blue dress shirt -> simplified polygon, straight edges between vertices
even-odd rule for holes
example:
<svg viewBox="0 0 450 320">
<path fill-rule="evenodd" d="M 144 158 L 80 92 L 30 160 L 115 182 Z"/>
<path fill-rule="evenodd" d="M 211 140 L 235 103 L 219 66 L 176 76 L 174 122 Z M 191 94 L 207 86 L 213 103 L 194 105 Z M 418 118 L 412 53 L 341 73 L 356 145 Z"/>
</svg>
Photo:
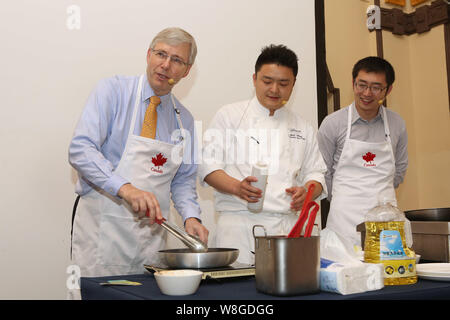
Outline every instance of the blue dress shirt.
<svg viewBox="0 0 450 320">
<path fill-rule="evenodd" d="M 97 187 L 115 196 L 122 185 L 129 182 L 122 177 L 115 174 L 114 170 L 118 165 L 126 145 L 131 123 L 139 77 L 116 76 L 100 81 L 96 88 L 90 95 L 75 130 L 74 135 L 69 147 L 69 162 L 78 172 L 79 178 L 76 187 L 76 193 L 82 196 L 89 192 L 93 187 Z M 200 218 L 200 207 L 197 202 L 196 181 L 197 166 L 196 161 L 196 138 L 194 130 L 194 120 L 191 113 L 175 98 L 176 107 L 179 111 L 184 129 L 188 131 L 191 136 L 186 138 L 185 153 L 181 164 L 171 184 L 171 194 L 174 205 L 183 218 L 183 221 L 190 217 Z M 179 128 L 174 108 L 169 94 L 161 97 L 161 103 L 157 108 L 158 119 L 155 139 L 172 144 L 181 142 L 177 139 L 172 141 L 172 133 Z M 140 134 L 146 110 L 148 106 L 150 97 L 155 95 L 144 75 L 143 86 L 137 113 L 134 134 Z"/>
</svg>

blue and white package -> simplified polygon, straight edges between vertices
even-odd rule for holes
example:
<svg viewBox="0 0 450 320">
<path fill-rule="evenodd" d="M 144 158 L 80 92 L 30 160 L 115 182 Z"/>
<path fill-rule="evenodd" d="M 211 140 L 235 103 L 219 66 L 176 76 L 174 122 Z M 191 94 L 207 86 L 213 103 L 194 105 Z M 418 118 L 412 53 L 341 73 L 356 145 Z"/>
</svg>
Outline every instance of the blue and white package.
<svg viewBox="0 0 450 320">
<path fill-rule="evenodd" d="M 320 280 L 320 288 L 322 291 L 335 292 L 343 295 L 359 293 L 369 291 L 378 290 L 384 287 L 383 269 L 382 264 L 371 264 L 365 263 L 346 265 L 328 260 L 324 259 L 321 259 Z"/>
</svg>

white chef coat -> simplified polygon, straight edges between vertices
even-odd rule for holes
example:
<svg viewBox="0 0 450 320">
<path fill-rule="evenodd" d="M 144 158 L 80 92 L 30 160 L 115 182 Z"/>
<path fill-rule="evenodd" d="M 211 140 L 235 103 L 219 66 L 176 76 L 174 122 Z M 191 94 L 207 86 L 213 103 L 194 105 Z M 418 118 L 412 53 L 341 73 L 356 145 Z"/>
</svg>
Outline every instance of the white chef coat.
<svg viewBox="0 0 450 320">
<path fill-rule="evenodd" d="M 264 202 L 263 212 L 289 213 L 291 198 L 284 189 L 294 186 L 303 186 L 308 180 L 315 180 L 321 183 L 324 189 L 318 201 L 326 195 L 326 185 L 324 179 L 326 167 L 319 150 L 316 138 L 316 130 L 298 115 L 289 110 L 286 106 L 276 111 L 273 116 L 269 118 L 269 110 L 261 105 L 255 96 L 253 99 L 224 106 L 218 111 L 204 135 L 202 161 L 198 172 L 201 183 L 210 172 L 222 169 L 229 175 L 241 181 L 247 176 L 251 176 L 252 164 L 259 160 L 257 156 L 259 147 L 261 157 L 271 161 L 268 180 Z M 247 202 L 233 195 L 215 192 L 215 206 L 217 211 L 247 211 Z"/>
<path fill-rule="evenodd" d="M 256 96 L 253 99 L 224 106 L 216 114 L 209 128 L 204 134 L 203 144 L 202 163 L 199 167 L 199 176 L 201 183 L 207 175 L 216 170 L 223 170 L 229 175 L 241 181 L 247 176 L 251 176 L 252 165 L 261 160 L 269 164 L 269 171 L 262 213 L 250 213 L 247 208 L 247 202 L 236 196 L 215 191 L 215 209 L 220 215 L 217 224 L 217 246 L 227 245 L 240 248 L 243 240 L 238 238 L 241 232 L 237 227 L 232 230 L 226 225 L 235 222 L 233 215 L 240 215 L 241 219 L 239 224 L 248 224 L 245 228 L 250 230 L 254 224 L 262 224 L 274 233 L 287 234 L 296 221 L 296 213 L 290 210 L 291 195 L 286 193 L 285 189 L 295 186 L 302 186 L 311 179 L 320 182 L 324 189 L 318 200 L 327 195 L 324 177 L 326 167 L 319 150 L 316 138 L 316 132 L 313 127 L 298 115 L 290 111 L 287 106 L 275 111 L 274 115 L 269 118 L 269 110 L 260 104 Z M 264 225 L 264 217 L 269 215 L 281 219 L 286 218 L 290 226 L 274 221 Z M 248 252 L 254 241 L 250 231 L 247 238 L 248 242 L 242 249 Z M 246 222 L 241 220 L 246 215 L 252 216 Z M 237 260 L 241 262 L 249 263 L 253 259 Z M 279 228 L 271 228 L 276 225 L 284 226 Z M 287 218 L 286 213 L 295 216 Z M 240 257 L 248 254 L 241 252 Z"/>
</svg>

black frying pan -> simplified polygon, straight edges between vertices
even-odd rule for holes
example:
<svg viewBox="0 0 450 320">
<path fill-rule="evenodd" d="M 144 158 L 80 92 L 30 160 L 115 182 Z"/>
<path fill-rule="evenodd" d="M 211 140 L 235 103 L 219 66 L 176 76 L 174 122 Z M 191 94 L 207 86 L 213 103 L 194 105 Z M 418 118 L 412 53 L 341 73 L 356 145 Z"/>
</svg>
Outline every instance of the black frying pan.
<svg viewBox="0 0 450 320">
<path fill-rule="evenodd" d="M 423 209 L 417 210 L 405 211 L 406 218 L 410 220 L 411 221 L 450 221 L 450 208 L 435 208 L 433 209 Z"/>
</svg>

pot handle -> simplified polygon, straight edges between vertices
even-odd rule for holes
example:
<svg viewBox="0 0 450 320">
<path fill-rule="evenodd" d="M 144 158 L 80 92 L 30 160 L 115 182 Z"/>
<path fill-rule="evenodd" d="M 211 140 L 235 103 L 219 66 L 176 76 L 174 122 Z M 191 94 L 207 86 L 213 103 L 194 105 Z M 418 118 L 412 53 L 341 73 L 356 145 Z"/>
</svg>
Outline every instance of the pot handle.
<svg viewBox="0 0 450 320">
<path fill-rule="evenodd" d="M 263 229 L 264 231 L 264 237 L 267 237 L 267 233 L 265 227 L 262 225 L 254 225 L 252 229 L 253 236 L 255 240 L 255 252 L 259 247 L 259 242 L 255 234 L 255 229 L 258 227 Z"/>
<path fill-rule="evenodd" d="M 254 225 L 252 229 L 253 236 L 256 240 L 255 229 L 258 227 L 262 228 L 264 231 L 264 237 L 267 237 L 267 233 L 265 227 L 262 225 Z"/>
</svg>

